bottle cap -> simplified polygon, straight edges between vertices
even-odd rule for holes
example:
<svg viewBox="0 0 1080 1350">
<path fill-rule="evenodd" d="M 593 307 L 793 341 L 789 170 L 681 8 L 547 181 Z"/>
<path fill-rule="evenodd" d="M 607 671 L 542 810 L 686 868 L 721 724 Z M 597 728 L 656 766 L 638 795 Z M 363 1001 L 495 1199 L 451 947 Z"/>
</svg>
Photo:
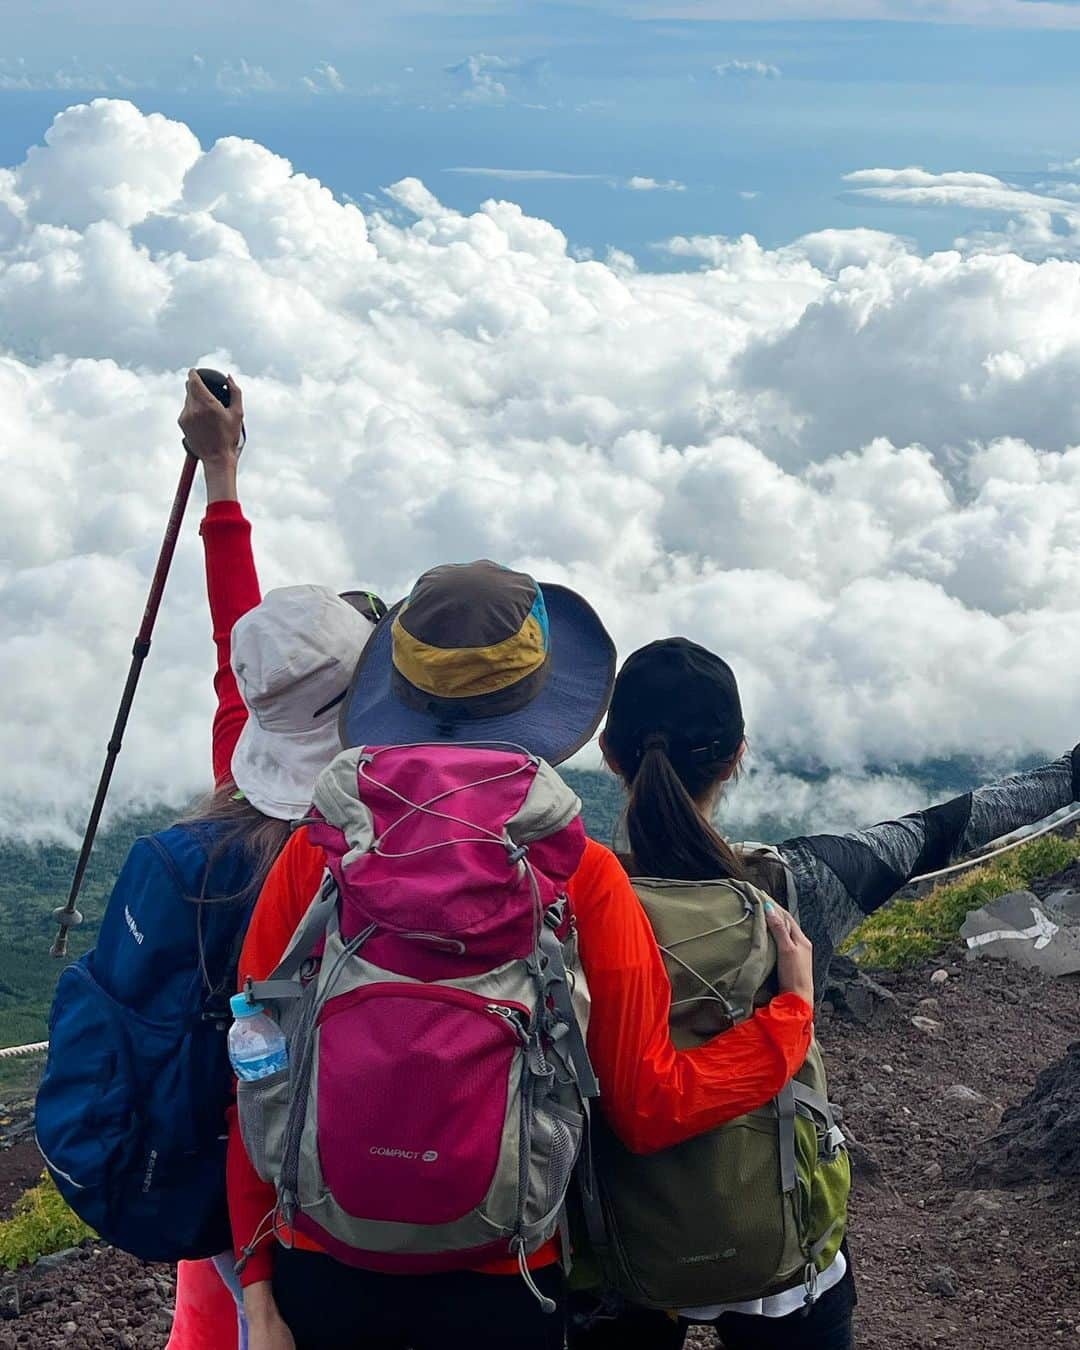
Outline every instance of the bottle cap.
<svg viewBox="0 0 1080 1350">
<path fill-rule="evenodd" d="M 230 1000 L 230 1008 L 235 1018 L 241 1018 L 258 1014 L 264 1010 L 262 1004 L 248 1002 L 247 995 L 242 992 L 232 996 Z"/>
</svg>

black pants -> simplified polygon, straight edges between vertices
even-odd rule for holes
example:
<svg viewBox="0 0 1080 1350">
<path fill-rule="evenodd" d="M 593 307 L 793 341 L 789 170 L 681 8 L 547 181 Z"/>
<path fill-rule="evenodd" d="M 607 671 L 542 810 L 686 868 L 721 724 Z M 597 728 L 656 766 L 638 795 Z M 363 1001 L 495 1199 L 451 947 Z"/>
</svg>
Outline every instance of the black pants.
<svg viewBox="0 0 1080 1350">
<path fill-rule="evenodd" d="M 805 1311 L 798 1311 L 779 1318 L 724 1313 L 715 1323 L 724 1350 L 853 1350 L 853 1315 L 855 1303 L 855 1287 L 850 1265 L 843 1279 Z"/>
<path fill-rule="evenodd" d="M 850 1265 L 843 1279 L 809 1308 L 778 1318 L 727 1313 L 714 1323 L 724 1350 L 853 1350 L 852 1320 L 855 1303 L 855 1287 Z M 569 1342 L 571 1350 L 681 1350 L 688 1328 L 687 1322 L 671 1320 L 665 1313 L 627 1306 L 617 1315 L 589 1317 L 589 1310 L 575 1298 L 571 1306 L 571 1328 Z"/>
<path fill-rule="evenodd" d="M 533 1273 L 542 1293 L 558 1302 L 557 1312 L 546 1314 L 523 1280 L 514 1275 L 486 1275 L 469 1272 L 422 1276 L 388 1275 L 354 1269 L 324 1254 L 277 1248 L 272 1285 L 278 1307 L 296 1342 L 297 1350 L 458 1350 L 511 1350 L 563 1350 L 565 1330 L 565 1281 L 560 1267 L 555 1265 Z"/>
</svg>

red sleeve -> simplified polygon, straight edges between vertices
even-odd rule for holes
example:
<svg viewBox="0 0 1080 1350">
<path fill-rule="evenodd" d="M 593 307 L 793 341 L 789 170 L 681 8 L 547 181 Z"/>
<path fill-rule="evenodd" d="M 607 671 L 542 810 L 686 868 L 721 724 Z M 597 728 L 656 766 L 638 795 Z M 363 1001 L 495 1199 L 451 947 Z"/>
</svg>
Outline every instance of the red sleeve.
<svg viewBox="0 0 1080 1350">
<path fill-rule="evenodd" d="M 810 1044 L 814 1016 L 810 1005 L 796 995 L 782 994 L 737 1027 L 692 1050 L 676 1051 L 669 1034 L 670 984 L 651 926 L 618 860 L 604 847 L 590 840 L 582 864 L 569 887 L 578 925 L 581 958 L 593 1001 L 587 1044 L 601 1085 L 601 1106 L 625 1145 L 636 1153 L 652 1153 L 712 1129 L 768 1102 L 801 1066 Z"/>
<path fill-rule="evenodd" d="M 239 988 L 249 976 L 257 980 L 267 978 L 278 964 L 305 911 L 318 890 L 324 870 L 324 851 L 309 841 L 306 830 L 299 830 L 291 838 L 268 875 L 252 917 L 238 965 Z M 261 1181 L 245 1151 L 234 1105 L 229 1111 L 229 1140 L 227 1162 L 227 1186 L 229 1210 L 237 1261 L 243 1257 L 243 1250 L 261 1230 L 266 1238 L 248 1260 L 240 1279 L 244 1286 L 270 1279 L 272 1268 L 271 1233 L 267 1221 L 275 1206 L 274 1185 Z M 296 1246 L 308 1247 L 301 1235 L 295 1235 Z"/>
<path fill-rule="evenodd" d="M 261 597 L 251 544 L 251 525 L 244 516 L 237 501 L 222 501 L 209 504 L 200 528 L 204 543 L 208 595 L 217 660 L 214 684 L 218 702 L 213 724 L 212 755 L 215 785 L 231 779 L 231 757 L 247 716 L 230 664 L 230 646 L 232 629 L 237 620 L 260 602 Z"/>
</svg>

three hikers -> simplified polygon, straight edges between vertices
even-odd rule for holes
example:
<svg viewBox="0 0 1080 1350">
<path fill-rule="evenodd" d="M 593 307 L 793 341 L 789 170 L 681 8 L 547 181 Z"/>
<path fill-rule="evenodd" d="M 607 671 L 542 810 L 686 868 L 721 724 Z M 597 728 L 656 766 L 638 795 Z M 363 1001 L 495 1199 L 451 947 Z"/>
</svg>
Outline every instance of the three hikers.
<svg viewBox="0 0 1080 1350">
<path fill-rule="evenodd" d="M 235 988 L 273 1013 L 286 1034 L 288 1069 L 242 1089 L 228 1132 L 228 1205 L 251 1350 L 317 1347 L 562 1346 L 586 1347 L 681 1344 L 688 1320 L 716 1321 L 725 1346 L 848 1347 L 855 1292 L 845 1238 L 848 1165 L 813 1036 L 812 1004 L 836 945 L 909 879 L 1080 797 L 1080 754 L 860 833 L 733 849 L 709 825 L 721 788 L 735 776 L 746 740 L 735 676 L 720 658 L 685 639 L 664 639 L 632 655 L 614 682 L 614 648 L 596 613 L 575 593 L 487 562 L 431 569 L 385 617 L 377 601 L 304 586 L 271 593 L 262 604 L 234 481 L 243 400 L 215 411 L 192 375 L 184 417 L 187 442 L 205 461 L 209 503 L 203 532 L 218 664 L 213 798 L 188 821 L 136 845 L 110 900 L 98 948 L 62 978 L 38 1117 L 43 1149 L 65 1197 L 115 1242 L 161 1259 L 152 1235 L 177 1209 L 191 1219 L 187 1254 L 212 1256 L 222 1227 L 223 1119 L 227 1103 L 222 1001 Z M 630 793 L 617 856 L 583 834 L 577 801 L 553 770 L 593 736 L 610 704 L 602 751 Z M 232 1260 L 182 1267 L 173 1348 L 225 1345 Z M 87 1069 L 76 1068 L 75 1028 L 89 1026 L 99 1048 Z M 169 1097 L 202 1131 L 169 1127 Z M 107 1104 L 105 1064 L 127 1066 Z"/>
</svg>

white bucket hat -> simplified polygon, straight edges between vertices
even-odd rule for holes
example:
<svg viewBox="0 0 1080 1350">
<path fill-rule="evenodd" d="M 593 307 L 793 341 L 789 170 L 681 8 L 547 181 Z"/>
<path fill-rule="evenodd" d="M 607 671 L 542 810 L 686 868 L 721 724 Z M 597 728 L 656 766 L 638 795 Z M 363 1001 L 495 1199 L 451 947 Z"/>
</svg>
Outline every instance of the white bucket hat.
<svg viewBox="0 0 1080 1350">
<path fill-rule="evenodd" d="M 339 706 L 346 696 L 356 663 L 374 627 L 349 601 L 323 586 L 303 585 L 275 589 L 234 625 L 231 641 L 231 664 L 249 716 L 230 761 L 234 782 L 250 803 L 265 814 L 285 821 L 302 817 L 309 807 L 316 777 L 342 749 L 338 729 Z"/>
</svg>

